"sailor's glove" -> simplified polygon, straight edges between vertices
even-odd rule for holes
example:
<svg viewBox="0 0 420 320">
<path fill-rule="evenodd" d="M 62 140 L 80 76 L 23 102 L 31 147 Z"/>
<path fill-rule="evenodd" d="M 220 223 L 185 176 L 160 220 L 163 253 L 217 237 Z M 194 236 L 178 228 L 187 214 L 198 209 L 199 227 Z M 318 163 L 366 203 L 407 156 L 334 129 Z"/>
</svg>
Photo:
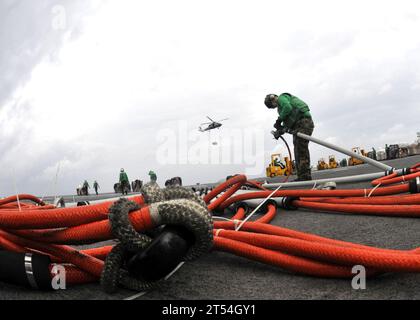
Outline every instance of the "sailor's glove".
<svg viewBox="0 0 420 320">
<path fill-rule="evenodd" d="M 280 137 L 281 136 L 285 133 L 286 133 L 286 131 L 284 127 L 282 127 L 282 128 L 275 131 L 270 132 L 273 134 L 274 138 L 274 139 L 278 140 Z"/>
<path fill-rule="evenodd" d="M 283 122 L 279 119 L 278 118 L 274 125 L 274 128 L 277 130 L 279 130 L 284 127 L 280 124 Z"/>
</svg>

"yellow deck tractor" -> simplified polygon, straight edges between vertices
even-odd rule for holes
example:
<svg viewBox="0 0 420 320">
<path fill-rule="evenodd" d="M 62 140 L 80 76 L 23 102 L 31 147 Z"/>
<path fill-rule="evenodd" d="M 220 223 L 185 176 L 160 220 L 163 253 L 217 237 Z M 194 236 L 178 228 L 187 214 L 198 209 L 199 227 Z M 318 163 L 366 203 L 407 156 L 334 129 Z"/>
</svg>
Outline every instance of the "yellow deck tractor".
<svg viewBox="0 0 420 320">
<path fill-rule="evenodd" d="M 363 161 L 358 159 L 354 157 L 350 157 L 348 163 L 349 167 L 350 166 L 360 165 L 364 163 Z M 352 147 L 352 152 L 353 152 L 360 155 L 367 156 L 367 155 L 364 150 L 359 147 L 354 147 L 353 149 Z"/>
<path fill-rule="evenodd" d="M 330 155 L 329 158 L 329 163 L 328 165 L 330 169 L 334 169 L 338 167 L 338 164 L 336 160 L 334 155 Z"/>
<path fill-rule="evenodd" d="M 285 176 L 293 174 L 292 173 L 292 164 L 289 158 L 287 157 L 282 158 L 281 154 L 272 154 L 271 157 L 271 161 L 267 168 L 266 169 L 266 176 L 268 177 L 272 177 L 285 175 Z"/>
<path fill-rule="evenodd" d="M 329 169 L 329 165 L 326 163 L 324 158 L 322 158 L 318 160 L 318 162 L 317 169 L 320 170 L 325 170 Z"/>
</svg>

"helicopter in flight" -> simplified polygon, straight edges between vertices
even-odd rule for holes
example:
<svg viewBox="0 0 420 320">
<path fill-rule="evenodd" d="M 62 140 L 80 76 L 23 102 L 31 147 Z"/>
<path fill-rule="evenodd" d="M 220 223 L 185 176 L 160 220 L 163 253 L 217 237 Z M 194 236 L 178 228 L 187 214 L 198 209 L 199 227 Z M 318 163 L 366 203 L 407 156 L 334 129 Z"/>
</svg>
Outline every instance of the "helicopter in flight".
<svg viewBox="0 0 420 320">
<path fill-rule="evenodd" d="M 202 123 L 199 127 L 199 131 L 202 132 L 209 131 L 215 129 L 219 129 L 221 126 L 222 128 L 222 121 L 228 120 L 228 118 L 216 121 L 212 120 L 208 115 L 207 118 L 212 122 Z M 203 125 L 207 125 L 208 126 L 204 128 L 202 127 Z"/>
</svg>

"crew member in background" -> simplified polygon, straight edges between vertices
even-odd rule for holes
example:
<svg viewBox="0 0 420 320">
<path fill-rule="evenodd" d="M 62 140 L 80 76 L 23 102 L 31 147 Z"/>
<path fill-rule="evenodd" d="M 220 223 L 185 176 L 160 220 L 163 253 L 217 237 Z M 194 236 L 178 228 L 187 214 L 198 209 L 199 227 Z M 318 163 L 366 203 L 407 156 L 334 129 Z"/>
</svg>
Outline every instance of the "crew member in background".
<svg viewBox="0 0 420 320">
<path fill-rule="evenodd" d="M 76 190 L 77 195 L 80 196 L 81 196 L 82 188 L 82 184 L 79 184 Z"/>
<path fill-rule="evenodd" d="M 372 156 L 374 160 L 377 160 L 377 153 L 375 148 L 373 146 L 372 149 Z"/>
<path fill-rule="evenodd" d="M 150 182 L 152 183 L 156 183 L 157 181 L 157 176 L 155 172 L 151 170 L 150 172 L 149 170 Z"/>
<path fill-rule="evenodd" d="M 93 187 L 95 191 L 96 195 L 98 195 L 98 189 L 100 188 L 98 182 L 95 180 L 93 184 Z"/>
<path fill-rule="evenodd" d="M 303 101 L 296 97 L 288 93 L 284 93 L 279 96 L 272 94 L 267 95 L 265 99 L 265 104 L 268 108 L 273 109 L 277 108 L 279 116 L 274 126 L 276 130 L 273 134 L 276 140 L 285 133 L 288 132 L 293 134 L 294 153 L 296 164 L 297 174 L 298 178 L 294 181 L 301 181 L 312 180 L 310 164 L 310 155 L 308 147 L 309 141 L 298 137 L 295 133 L 299 132 L 310 136 L 313 132 L 314 126 L 308 105 Z"/>
<path fill-rule="evenodd" d="M 83 187 L 84 195 L 89 195 L 88 189 L 90 189 L 90 186 L 87 180 L 85 180 L 83 184 Z"/>
<path fill-rule="evenodd" d="M 122 193 L 124 196 L 124 194 L 128 195 L 129 185 L 129 180 L 127 175 L 123 168 L 122 168 L 120 172 L 119 180 L 121 188 Z"/>
</svg>

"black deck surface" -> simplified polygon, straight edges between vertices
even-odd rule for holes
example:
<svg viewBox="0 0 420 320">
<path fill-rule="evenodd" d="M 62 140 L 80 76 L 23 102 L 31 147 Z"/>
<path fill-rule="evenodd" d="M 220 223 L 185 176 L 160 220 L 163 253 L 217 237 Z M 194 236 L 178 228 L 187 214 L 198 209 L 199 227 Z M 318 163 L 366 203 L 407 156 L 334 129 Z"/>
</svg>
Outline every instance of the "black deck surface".
<svg viewBox="0 0 420 320">
<path fill-rule="evenodd" d="M 420 299 L 420 274 L 389 274 L 367 280 L 367 290 L 353 290 L 349 280 L 324 279 L 287 273 L 280 269 L 221 252 L 211 252 L 197 261 L 186 264 L 159 289 L 147 293 L 137 299 Z M 280 211 L 272 224 L 342 240 L 386 248 L 405 249 L 420 247 L 420 220 L 412 218 L 395 218 L 371 216 L 323 213 L 300 210 L 296 211 Z M 76 286 L 57 292 L 39 292 L 0 283 L 0 299 L 125 299 L 137 293 L 121 289 L 116 295 L 106 295 L 98 284 Z M 313 173 L 315 178 L 324 178 L 358 174 L 378 171 L 377 169 L 364 165 L 354 167 Z M 386 162 L 386 163 L 398 168 L 410 166 L 420 161 L 420 155 Z M 352 188 L 369 187 L 368 182 L 348 185 L 339 185 L 339 188 Z"/>
</svg>

